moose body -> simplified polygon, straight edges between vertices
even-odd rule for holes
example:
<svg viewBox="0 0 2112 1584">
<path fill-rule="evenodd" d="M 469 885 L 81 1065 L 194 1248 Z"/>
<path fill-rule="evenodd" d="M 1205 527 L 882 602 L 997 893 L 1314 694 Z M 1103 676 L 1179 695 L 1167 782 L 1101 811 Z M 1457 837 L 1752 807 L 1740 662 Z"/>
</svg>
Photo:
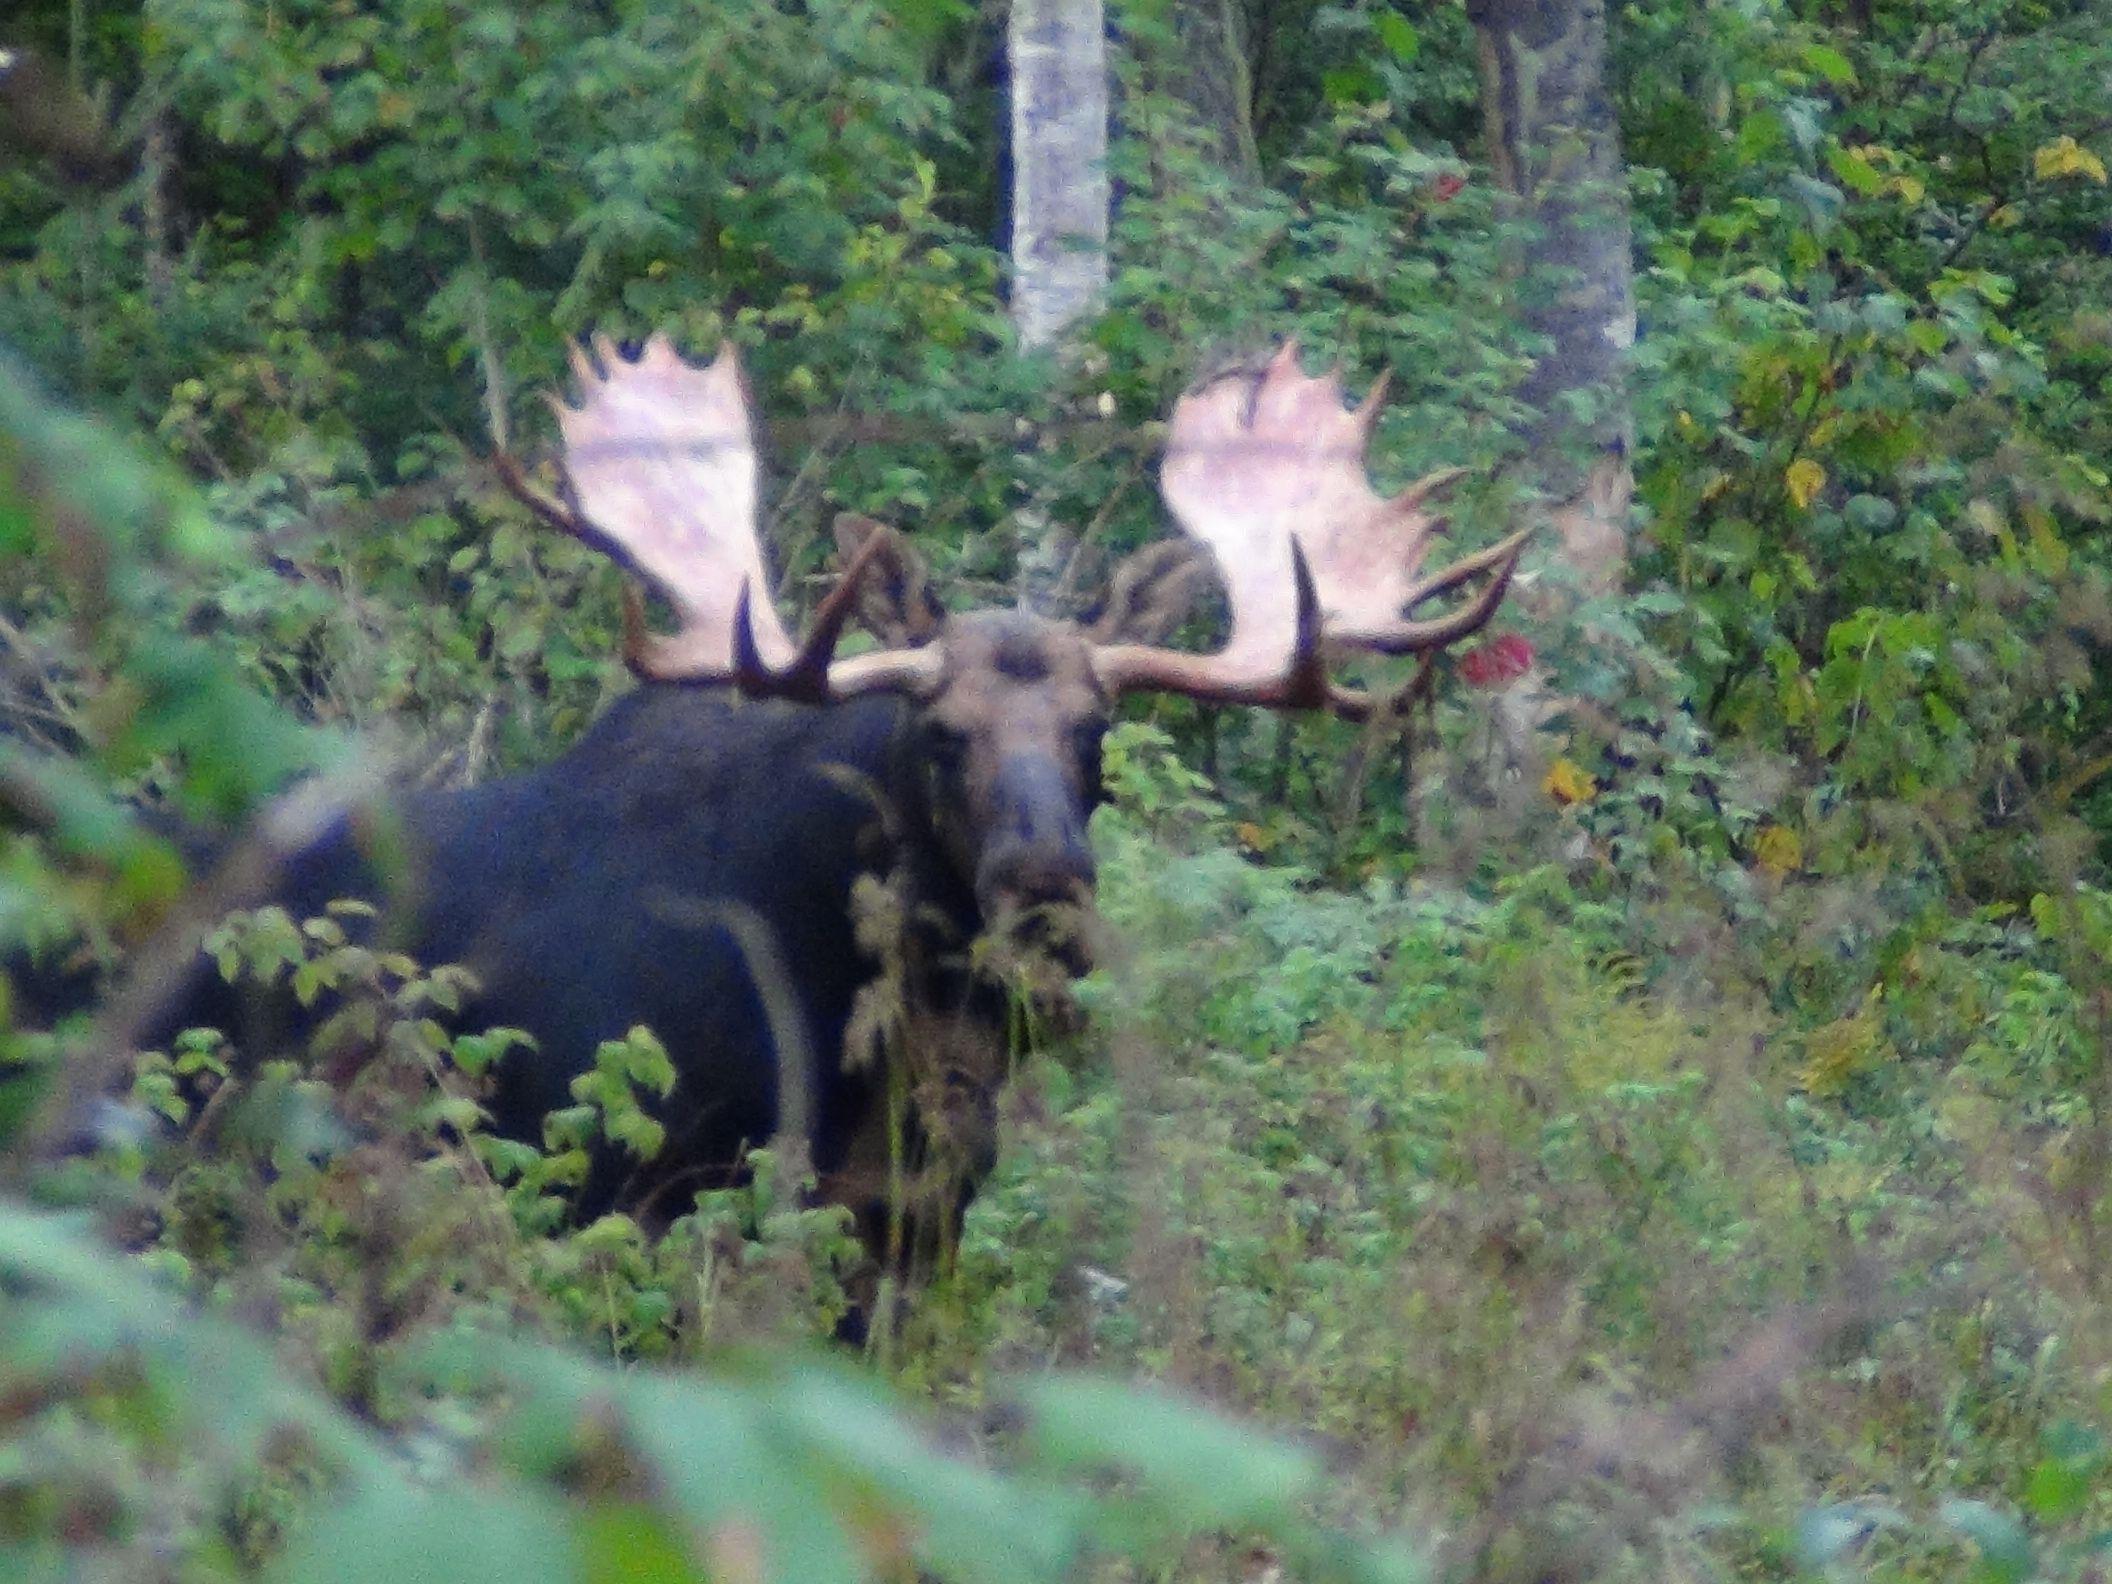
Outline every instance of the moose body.
<svg viewBox="0 0 2112 1584">
<path fill-rule="evenodd" d="M 711 1183 L 798 1113 L 827 1192 L 868 1211 L 902 1141 L 945 1141 L 956 1185 L 988 1158 L 1003 1049 L 1003 994 L 974 970 L 971 946 L 987 931 L 1029 944 L 1070 973 L 1083 963 L 1064 911 L 1090 907 L 1095 876 L 1085 826 L 1100 793 L 1100 740 L 1122 695 L 1162 690 L 1209 703 L 1368 714 L 1372 700 L 1329 675 L 1339 651 L 1430 654 L 1483 626 L 1501 601 L 1525 539 L 1521 533 L 1431 573 L 1422 564 L 1445 519 L 1430 509 L 1457 474 L 1440 472 L 1390 498 L 1373 492 L 1363 467 L 1379 393 L 1346 410 L 1337 377 L 1305 377 L 1289 345 L 1267 364 L 1205 381 L 1176 405 L 1160 483 L 1187 540 L 1144 549 L 1115 571 L 1104 613 L 1091 625 L 1023 610 L 945 611 L 905 540 L 868 519 L 838 519 L 843 575 L 796 644 L 763 594 L 756 457 L 747 395 L 730 352 L 699 368 L 659 336 L 628 358 L 605 339 L 574 355 L 581 401 L 557 409 L 564 440 L 563 498 L 546 495 L 506 458 L 500 475 L 545 521 L 611 554 L 659 594 L 679 621 L 673 633 L 650 636 L 634 603 L 626 656 L 645 684 L 545 769 L 464 792 L 410 794 L 400 807 L 411 888 L 391 901 L 393 938 L 429 963 L 462 962 L 482 984 L 468 1021 L 525 1028 L 538 1047 L 502 1061 L 494 1108 L 501 1129 L 531 1138 L 604 1042 L 642 1023 L 659 1035 L 678 1073 L 660 1159 L 639 1169 L 604 1152 L 583 1209 Z M 351 825 L 296 856 L 279 899 L 300 912 L 377 889 Z M 1232 614 L 1229 638 L 1209 655 L 1164 647 L 1205 569 L 1214 569 Z M 892 1045 L 913 1048 L 912 1078 L 885 1070 L 857 998 L 883 966 L 896 996 Z M 891 881 L 897 949 L 861 926 L 854 888 L 864 874 Z M 836 639 L 854 614 L 881 642 L 876 651 L 839 659 Z M 1479 583 L 1471 598 L 1428 620 L 1416 608 Z"/>
<path fill-rule="evenodd" d="M 647 1104 L 668 1130 L 660 1155 L 642 1164 L 611 1145 L 600 1149 L 578 1208 L 589 1215 L 619 1203 L 678 1212 L 694 1189 L 718 1185 L 786 1120 L 784 1084 L 796 1083 L 806 1146 L 825 1191 L 872 1217 L 884 1182 L 926 1169 L 940 1192 L 968 1184 L 992 1157 L 996 1084 L 1005 1064 L 1006 991 L 968 966 L 989 911 L 1013 922 L 1085 900 L 1094 877 L 1086 825 L 1099 796 L 1099 740 L 1106 704 L 1037 618 L 1003 611 L 960 617 L 951 677 L 920 710 L 887 693 L 819 705 L 743 699 L 728 690 L 649 682 L 621 699 L 571 748 L 542 768 L 461 791 L 406 791 L 388 810 L 401 851 L 390 875 L 370 861 L 361 822 L 344 816 L 290 861 L 273 900 L 304 917 L 345 896 L 383 902 L 386 939 L 423 963 L 466 966 L 477 986 L 455 1020 L 464 1028 L 519 1027 L 536 1041 L 500 1062 L 489 1104 L 499 1132 L 533 1141 L 605 1042 L 643 1024 L 664 1044 L 677 1078 L 671 1094 Z M 875 1051 L 846 1048 L 854 1002 L 882 966 L 859 935 L 853 888 L 865 876 L 891 885 L 902 1004 L 886 1009 L 919 1039 L 910 1114 L 888 1116 L 890 1075 Z M 284 1016 L 284 1006 L 246 1004 L 216 984 L 180 1020 L 258 1025 Z M 886 1159 L 889 1136 L 924 1155 L 913 1163 Z"/>
<path fill-rule="evenodd" d="M 571 1082 L 592 1065 L 597 1046 L 643 1024 L 663 1042 L 676 1073 L 675 1090 L 652 1107 L 669 1131 L 659 1159 L 641 1165 L 608 1148 L 597 1159 L 581 1209 L 659 1200 L 661 1191 L 712 1186 L 778 1128 L 781 1077 L 801 1083 L 815 1168 L 840 1172 L 880 1098 L 874 1070 L 846 1071 L 843 1036 L 855 996 L 874 968 L 855 940 L 851 891 L 859 876 L 907 872 L 920 905 L 967 941 L 979 927 L 973 897 L 937 858 L 903 705 L 883 697 L 828 708 L 739 700 L 716 692 L 650 683 L 622 699 L 566 753 L 539 769 L 462 791 L 408 793 L 394 810 L 406 852 L 386 924 L 391 942 L 428 964 L 461 963 L 478 984 L 458 1019 L 463 1027 L 519 1027 L 537 1042 L 500 1062 L 490 1103 L 495 1128 L 511 1136 L 538 1139 L 545 1114 L 572 1103 Z M 279 900 L 295 913 L 316 913 L 338 896 L 378 896 L 379 880 L 350 822 L 341 822 L 290 866 Z M 997 1036 L 987 994 L 962 989 L 953 1010 Z"/>
</svg>

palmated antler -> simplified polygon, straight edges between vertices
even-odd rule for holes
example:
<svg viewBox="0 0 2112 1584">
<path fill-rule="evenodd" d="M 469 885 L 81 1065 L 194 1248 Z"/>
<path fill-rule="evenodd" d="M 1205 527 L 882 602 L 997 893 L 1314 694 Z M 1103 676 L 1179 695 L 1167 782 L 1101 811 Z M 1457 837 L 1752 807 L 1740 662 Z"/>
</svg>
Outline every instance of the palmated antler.
<svg viewBox="0 0 2112 1584">
<path fill-rule="evenodd" d="M 936 656 L 911 648 L 834 660 L 835 645 L 856 604 L 859 581 L 888 546 L 883 533 L 872 534 L 818 610 L 804 642 L 795 646 L 769 599 L 757 523 L 757 464 L 752 421 L 737 359 L 729 344 L 704 368 L 684 360 L 664 333 L 649 339 L 635 358 L 625 358 L 607 337 L 595 337 L 592 358 L 575 345 L 571 361 L 581 397 L 577 406 L 553 400 L 564 441 L 564 465 L 573 504 L 560 503 L 533 489 L 510 459 L 499 460 L 500 478 L 546 520 L 616 558 L 662 596 L 677 616 L 677 630 L 666 637 L 648 634 L 636 599 L 626 606 L 626 658 L 641 676 L 664 681 L 734 681 L 744 693 L 821 701 L 860 692 L 915 689 L 936 669 Z"/>
<path fill-rule="evenodd" d="M 1176 405 L 1161 473 L 1162 494 L 1181 527 L 1212 551 L 1232 609 L 1232 631 L 1222 651 L 1203 657 L 1132 644 L 1102 649 L 1096 661 L 1104 683 L 1117 690 L 1161 689 L 1213 700 L 1290 705 L 1330 704 L 1351 714 L 1368 701 L 1324 682 L 1322 646 L 1342 646 L 1392 654 L 1432 651 L 1479 630 L 1503 599 L 1530 528 L 1432 573 L 1422 566 L 1445 518 L 1430 510 L 1462 473 L 1455 469 L 1434 473 L 1391 498 L 1375 493 L 1365 472 L 1364 455 L 1383 394 L 1383 380 L 1356 409 L 1345 409 L 1339 375 L 1309 378 L 1299 368 L 1295 343 L 1287 343 L 1263 369 L 1219 377 L 1186 393 Z M 1485 578 L 1474 598 L 1441 616 L 1418 620 L 1417 607 Z"/>
<path fill-rule="evenodd" d="M 1108 635 L 1157 638 L 1151 605 L 1188 574 L 1179 558 L 1158 547 L 1102 627 L 1081 637 L 1108 692 L 1161 689 L 1209 701 L 1366 714 L 1373 701 L 1329 681 L 1325 662 L 1334 648 L 1430 653 L 1484 626 L 1502 599 L 1527 535 L 1523 532 L 1432 573 L 1422 567 L 1444 518 L 1430 510 L 1459 472 L 1437 472 L 1389 500 L 1373 491 L 1362 462 L 1382 391 L 1345 410 L 1338 376 L 1307 378 L 1288 344 L 1261 370 L 1222 376 L 1190 390 L 1175 407 L 1161 478 L 1163 497 L 1190 538 L 1211 553 L 1230 600 L 1233 630 L 1220 652 L 1201 656 Z M 837 661 L 834 648 L 872 572 L 898 596 L 908 558 L 893 532 L 863 521 L 840 531 L 849 566 L 796 645 L 768 600 L 757 523 L 757 467 L 751 413 L 732 349 L 702 368 L 683 360 L 663 333 L 627 359 L 607 337 L 573 353 L 579 404 L 557 403 L 570 495 L 563 503 L 535 490 L 508 457 L 496 461 L 500 477 L 545 520 L 613 555 L 662 595 L 679 619 L 674 634 L 649 636 L 636 598 L 626 605 L 627 657 L 639 675 L 665 681 L 731 681 L 745 693 L 821 701 L 874 691 L 929 692 L 943 669 L 939 614 L 925 595 L 921 614 L 874 652 Z M 1417 608 L 1482 579 L 1478 593 L 1444 614 L 1420 619 Z"/>
</svg>

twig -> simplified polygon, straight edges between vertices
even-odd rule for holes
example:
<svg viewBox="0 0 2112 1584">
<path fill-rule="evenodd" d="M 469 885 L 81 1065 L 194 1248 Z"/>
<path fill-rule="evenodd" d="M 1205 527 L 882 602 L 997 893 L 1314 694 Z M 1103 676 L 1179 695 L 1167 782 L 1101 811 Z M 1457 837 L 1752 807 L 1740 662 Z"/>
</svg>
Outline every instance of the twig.
<svg viewBox="0 0 2112 1584">
<path fill-rule="evenodd" d="M 488 288 L 489 273 L 480 225 L 474 213 L 467 220 L 469 243 L 475 267 L 471 285 L 472 332 L 477 346 L 483 378 L 487 424 L 493 448 L 502 455 L 510 452 L 509 394 L 505 371 L 491 331 Z"/>
<path fill-rule="evenodd" d="M 37 689 L 47 701 L 52 720 L 78 737 L 82 735 L 79 719 L 69 703 L 57 689 L 46 669 L 45 657 L 31 640 L 4 613 L 0 613 L 0 641 L 19 658 L 22 670 L 35 679 Z"/>
<path fill-rule="evenodd" d="M 2100 749 L 2081 761 L 2065 770 L 2042 795 L 2056 809 L 2064 808 L 2086 787 L 2112 771 L 2112 750 Z"/>
<path fill-rule="evenodd" d="M 1424 654 L 1414 677 L 1395 692 L 1372 701 L 1364 727 L 1344 769 L 1342 793 L 1334 817 L 1334 836 L 1338 843 L 1361 817 L 1371 764 L 1380 742 L 1397 728 L 1412 736 L 1414 706 L 1428 691 L 1434 679 L 1437 656 L 1435 652 Z"/>
<path fill-rule="evenodd" d="M 1059 610 L 1076 597 L 1078 580 L 1088 547 L 1094 543 L 1112 519 L 1117 507 L 1135 486 L 1144 468 L 1143 457 L 1135 457 L 1121 480 L 1109 491 L 1093 517 L 1078 535 L 1051 592 L 1051 607 Z"/>
</svg>

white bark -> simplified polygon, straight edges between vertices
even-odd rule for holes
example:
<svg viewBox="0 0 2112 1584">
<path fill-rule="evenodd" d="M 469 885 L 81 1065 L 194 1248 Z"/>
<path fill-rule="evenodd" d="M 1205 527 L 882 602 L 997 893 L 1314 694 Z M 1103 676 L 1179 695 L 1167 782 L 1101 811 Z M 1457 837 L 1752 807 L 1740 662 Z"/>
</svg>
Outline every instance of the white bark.
<svg viewBox="0 0 2112 1584">
<path fill-rule="evenodd" d="M 1096 309 L 1106 290 L 1110 192 L 1107 174 L 1108 80 L 1103 0 L 1013 0 L 1009 27 L 1012 127 L 1012 317 L 1021 345 L 1029 350 L 1055 344 L 1072 323 Z"/>
</svg>

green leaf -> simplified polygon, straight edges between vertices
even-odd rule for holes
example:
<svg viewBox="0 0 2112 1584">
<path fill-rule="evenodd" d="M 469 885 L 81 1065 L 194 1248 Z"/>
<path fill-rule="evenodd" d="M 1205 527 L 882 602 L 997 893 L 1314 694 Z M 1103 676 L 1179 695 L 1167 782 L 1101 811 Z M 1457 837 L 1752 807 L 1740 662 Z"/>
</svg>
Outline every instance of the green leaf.
<svg viewBox="0 0 2112 1584">
<path fill-rule="evenodd" d="M 2024 1504 L 2036 1518 L 2049 1522 L 2059 1522 L 2076 1516 L 2088 1505 L 2094 1483 L 2090 1473 L 2063 1460 L 2045 1459 L 2035 1465 L 2027 1481 L 2023 1497 Z"/>
<path fill-rule="evenodd" d="M 443 1494 L 427 1494 L 390 1480 L 346 1501 L 329 1505 L 298 1529 L 273 1578 L 287 1584 L 485 1584 L 520 1584 L 524 1581 L 578 1577 L 580 1550 L 563 1503 L 542 1492 L 479 1490 L 458 1486 Z"/>
<path fill-rule="evenodd" d="M 1827 151 L 1828 165 L 1847 187 L 1864 196 L 1875 196 L 1885 192 L 1887 178 L 1860 153 L 1852 149 L 1837 145 Z"/>
<path fill-rule="evenodd" d="M 1847 57 L 1838 50 L 1814 41 L 1805 45 L 1802 51 L 1803 62 L 1835 86 L 1853 85 L 1857 78 L 1853 65 Z"/>
<path fill-rule="evenodd" d="M 1797 1559 L 1805 1571 L 1815 1574 L 1825 1573 L 1872 1534 L 1880 1529 L 1900 1527 L 1905 1521 L 1903 1514 L 1889 1505 L 1877 1502 L 1853 1502 L 1809 1508 L 1799 1515 L 1795 1533 Z"/>
<path fill-rule="evenodd" d="M 1421 49 L 1421 38 L 1417 29 L 1404 17 L 1390 10 L 1376 12 L 1374 24 L 1379 38 L 1398 62 L 1405 63 L 1416 59 Z"/>
<path fill-rule="evenodd" d="M 1285 1519 L 1320 1483 L 1322 1468 L 1313 1454 L 1276 1443 L 1205 1408 L 1169 1396 L 1090 1377 L 1052 1379 L 1036 1383 L 1023 1394 L 1031 1415 L 1030 1443 L 1052 1466 L 1064 1470 L 1130 1470 L 1180 1519 L 1201 1526 L 1263 1525 Z"/>
<path fill-rule="evenodd" d="M 1948 1498 L 1939 1506 L 1939 1519 L 1975 1544 L 1981 1559 L 1980 1576 L 1991 1584 L 2021 1584 L 2034 1570 L 2034 1551 L 2028 1534 L 2016 1519 L 1985 1502 L 1962 1498 Z"/>
<path fill-rule="evenodd" d="M 2075 1517 L 2089 1505 L 2097 1480 L 2107 1464 L 2107 1450 L 2102 1436 L 2075 1421 L 2061 1421 L 2044 1436 L 2045 1457 L 2035 1466 L 2026 1484 L 2024 1504 L 2036 1518 L 2049 1522 L 2059 1522 Z"/>
<path fill-rule="evenodd" d="M 1322 73 L 1322 92 L 1330 105 L 1348 107 L 1370 103 L 1384 97 L 1385 85 L 1372 68 L 1361 63 L 1328 70 Z"/>
<path fill-rule="evenodd" d="M 945 1459 L 923 1438 L 907 1433 L 900 1416 L 868 1382 L 832 1369 L 799 1369 L 770 1389 L 770 1399 L 819 1457 L 866 1482 L 915 1520 L 920 1532 L 913 1548 L 941 1577 L 1056 1581 L 1067 1577 L 1079 1547 L 1086 1506 L 1074 1495 L 1043 1492 L 1024 1480 L 1001 1481 L 985 1471 Z"/>
<path fill-rule="evenodd" d="M 709 1575 L 694 1564 L 667 1521 L 649 1508 L 633 1503 L 603 1503 L 592 1508 L 578 1529 L 582 1584 L 704 1584 Z"/>
</svg>

